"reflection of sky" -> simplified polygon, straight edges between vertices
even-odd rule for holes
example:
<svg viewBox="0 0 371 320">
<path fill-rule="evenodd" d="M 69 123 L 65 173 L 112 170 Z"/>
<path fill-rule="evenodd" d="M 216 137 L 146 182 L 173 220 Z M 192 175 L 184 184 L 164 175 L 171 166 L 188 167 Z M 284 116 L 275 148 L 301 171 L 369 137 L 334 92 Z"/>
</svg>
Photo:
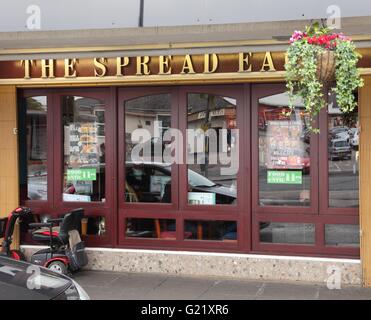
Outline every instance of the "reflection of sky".
<svg viewBox="0 0 371 320">
<path fill-rule="evenodd" d="M 317 19 L 327 17 L 327 7 L 334 4 L 340 7 L 342 17 L 371 15 L 371 6 L 368 0 L 314 0 L 308 1 L 286 0 L 261 0 L 257 1 L 235 0 L 144 0 L 144 26 L 166 26 L 212 24 L 257 22 L 262 21 L 275 21 L 305 19 Z M 137 27 L 139 20 L 139 6 L 140 0 L 127 0 L 123 1 L 113 0 L 88 0 L 64 0 L 60 1 L 40 0 L 19 0 L 15 1 L 2 0 L 2 17 L 0 24 L 0 32 L 15 31 L 25 31 L 27 27 L 26 20 L 28 16 L 26 12 L 28 6 L 32 4 L 40 6 L 41 14 L 41 27 L 43 31 L 50 30 Z"/>
<path fill-rule="evenodd" d="M 279 94 L 273 95 L 259 99 L 259 103 L 271 106 L 288 106 L 289 104 L 289 97 L 288 92 L 284 92 Z M 295 107 L 305 107 L 301 98 L 295 98 L 294 103 Z"/>
</svg>

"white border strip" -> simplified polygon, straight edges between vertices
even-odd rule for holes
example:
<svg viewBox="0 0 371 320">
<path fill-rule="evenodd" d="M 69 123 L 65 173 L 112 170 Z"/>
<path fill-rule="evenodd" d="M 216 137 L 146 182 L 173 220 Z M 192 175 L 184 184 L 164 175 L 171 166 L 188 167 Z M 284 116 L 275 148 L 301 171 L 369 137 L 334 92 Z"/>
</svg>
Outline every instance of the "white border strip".
<svg viewBox="0 0 371 320">
<path fill-rule="evenodd" d="M 137 249 L 108 248 L 90 247 L 85 249 L 88 251 L 99 252 L 135 253 L 159 254 L 170 255 L 182 255 L 205 256 L 210 256 L 230 258 L 238 258 L 270 260 L 280 260 L 303 261 L 324 262 L 345 263 L 356 264 L 360 264 L 360 259 L 346 259 L 330 258 L 312 257 L 290 256 L 267 255 L 251 254 L 245 254 L 223 253 L 202 252 L 188 251 L 175 251 L 159 250 Z M 36 249 L 47 248 L 47 246 L 26 245 L 22 245 L 21 248 L 26 249 Z"/>
</svg>

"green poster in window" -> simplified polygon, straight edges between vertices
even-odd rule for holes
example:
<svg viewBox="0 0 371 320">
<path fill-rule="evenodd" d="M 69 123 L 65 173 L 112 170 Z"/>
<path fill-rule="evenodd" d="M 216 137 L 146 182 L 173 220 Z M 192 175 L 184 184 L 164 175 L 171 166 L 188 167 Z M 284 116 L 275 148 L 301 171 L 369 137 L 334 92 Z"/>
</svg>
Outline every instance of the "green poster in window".
<svg viewBox="0 0 371 320">
<path fill-rule="evenodd" d="M 272 170 L 268 170 L 267 173 L 267 180 L 268 184 L 302 184 L 302 171 L 286 171 Z"/>
<path fill-rule="evenodd" d="M 96 169 L 94 168 L 84 168 L 82 169 L 68 169 L 67 172 L 67 181 L 96 181 Z"/>
</svg>

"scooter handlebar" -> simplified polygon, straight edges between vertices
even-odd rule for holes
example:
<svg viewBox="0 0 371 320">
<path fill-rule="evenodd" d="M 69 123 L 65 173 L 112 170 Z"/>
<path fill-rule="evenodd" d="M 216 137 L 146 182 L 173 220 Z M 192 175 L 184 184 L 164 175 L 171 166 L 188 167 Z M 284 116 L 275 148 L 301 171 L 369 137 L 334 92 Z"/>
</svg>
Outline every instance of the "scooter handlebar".
<svg viewBox="0 0 371 320">
<path fill-rule="evenodd" d="M 63 218 L 52 218 L 54 219 L 49 219 L 48 218 L 47 223 L 53 223 L 53 224 L 62 222 L 63 220 Z"/>
<path fill-rule="evenodd" d="M 53 226 L 53 224 L 51 223 L 30 223 L 29 226 L 30 229 L 34 229 L 39 228 L 47 227 L 49 228 Z"/>
</svg>

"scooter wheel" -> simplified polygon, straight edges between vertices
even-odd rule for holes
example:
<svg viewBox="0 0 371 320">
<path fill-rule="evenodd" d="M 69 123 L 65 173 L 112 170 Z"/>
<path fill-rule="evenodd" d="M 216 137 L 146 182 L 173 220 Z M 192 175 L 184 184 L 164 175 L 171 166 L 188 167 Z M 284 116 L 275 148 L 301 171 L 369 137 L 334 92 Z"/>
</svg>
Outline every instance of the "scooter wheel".
<svg viewBox="0 0 371 320">
<path fill-rule="evenodd" d="M 17 250 L 11 250 L 10 253 L 10 257 L 15 260 L 20 261 L 26 261 L 26 257 L 25 256 L 21 251 Z"/>
<path fill-rule="evenodd" d="M 67 271 L 67 267 L 63 262 L 59 261 L 53 261 L 46 267 L 49 269 L 57 273 L 66 275 L 68 270 Z"/>
</svg>

